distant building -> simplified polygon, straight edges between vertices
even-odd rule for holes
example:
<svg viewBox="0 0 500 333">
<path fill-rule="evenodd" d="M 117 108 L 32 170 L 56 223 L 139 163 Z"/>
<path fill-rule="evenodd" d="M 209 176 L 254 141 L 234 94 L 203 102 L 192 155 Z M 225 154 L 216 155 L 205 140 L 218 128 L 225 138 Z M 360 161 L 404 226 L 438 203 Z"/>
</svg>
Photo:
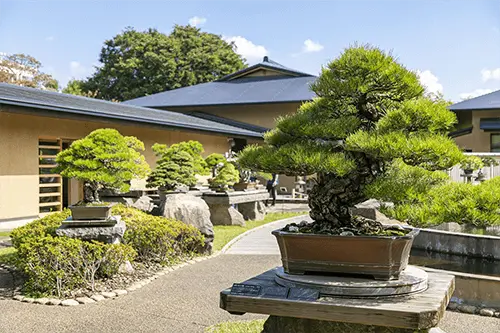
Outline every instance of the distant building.
<svg viewBox="0 0 500 333">
<path fill-rule="evenodd" d="M 458 120 L 457 130 L 452 134 L 458 145 L 466 151 L 471 152 L 496 152 L 500 153 L 500 90 L 494 92 L 457 103 L 449 106 L 450 110 L 456 113 Z"/>
</svg>

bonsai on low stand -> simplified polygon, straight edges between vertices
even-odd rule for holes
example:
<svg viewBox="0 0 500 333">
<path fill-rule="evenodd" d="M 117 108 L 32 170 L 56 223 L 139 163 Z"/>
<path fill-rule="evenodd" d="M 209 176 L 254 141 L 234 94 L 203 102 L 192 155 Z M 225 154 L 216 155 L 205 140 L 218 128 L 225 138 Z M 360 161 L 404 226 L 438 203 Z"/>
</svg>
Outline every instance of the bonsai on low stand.
<svg viewBox="0 0 500 333">
<path fill-rule="evenodd" d="M 100 201 L 99 192 L 103 188 L 125 192 L 130 189 L 130 181 L 134 178 L 145 177 L 149 171 L 149 167 L 140 151 L 145 149 L 143 143 L 136 138 L 123 136 L 117 131 L 113 129 L 99 129 L 92 132 L 84 138 L 74 141 L 68 149 L 62 151 L 57 155 L 55 172 L 60 173 L 63 177 L 72 178 L 83 181 L 84 195 L 82 201 L 70 207 L 73 220 L 94 220 L 107 221 L 110 216 L 111 205 Z"/>
<path fill-rule="evenodd" d="M 448 169 L 463 159 L 461 151 L 447 134 L 456 122 L 455 115 L 446 108 L 447 104 L 441 100 L 432 100 L 424 96 L 424 88 L 419 82 L 417 75 L 401 65 L 389 54 L 370 46 L 357 46 L 348 49 L 338 58 L 326 66 L 311 88 L 317 97 L 314 101 L 303 104 L 295 114 L 278 119 L 276 128 L 265 135 L 266 145 L 260 146 L 255 145 L 245 148 L 239 156 L 239 162 L 246 168 L 273 173 L 291 175 L 306 175 L 317 174 L 316 183 L 309 195 L 310 216 L 315 222 L 311 224 L 291 224 L 275 232 L 282 254 L 283 265 L 286 272 L 302 274 L 309 271 L 365 274 L 381 279 L 397 279 L 407 264 L 412 240 L 418 231 L 403 230 L 400 226 L 384 226 L 378 222 L 350 215 L 350 208 L 367 199 L 363 190 L 384 173 L 387 165 L 395 160 L 401 160 L 408 165 L 431 171 Z"/>
<path fill-rule="evenodd" d="M 231 185 L 232 186 L 239 181 L 239 174 L 235 167 L 232 163 L 226 162 L 222 162 L 216 169 L 215 173 L 216 173 L 215 177 L 209 179 L 208 181 L 211 189 L 215 190 L 217 192 L 224 192 L 229 190 Z"/>
</svg>

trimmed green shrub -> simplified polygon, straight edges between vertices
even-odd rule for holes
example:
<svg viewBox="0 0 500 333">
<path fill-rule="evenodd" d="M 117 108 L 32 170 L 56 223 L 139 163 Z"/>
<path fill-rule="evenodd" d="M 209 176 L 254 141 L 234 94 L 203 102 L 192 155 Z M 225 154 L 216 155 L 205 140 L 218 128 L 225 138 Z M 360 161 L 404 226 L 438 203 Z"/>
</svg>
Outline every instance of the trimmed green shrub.
<svg viewBox="0 0 500 333">
<path fill-rule="evenodd" d="M 230 162 L 226 162 L 223 166 L 218 169 L 216 176 L 208 180 L 209 185 L 214 188 L 220 188 L 224 189 L 228 187 L 228 186 L 232 186 L 240 180 L 240 174 L 234 165 Z"/>
<path fill-rule="evenodd" d="M 127 227 L 124 237 L 126 243 L 133 247 L 137 252 L 139 261 L 146 262 L 157 262 L 164 265 L 172 263 L 182 258 L 201 252 L 204 245 L 204 237 L 196 227 L 187 225 L 182 222 L 161 217 L 153 216 L 136 209 L 126 207 L 123 205 L 117 205 L 113 207 L 113 214 L 121 215 Z"/>
<path fill-rule="evenodd" d="M 408 203 L 397 205 L 392 209 L 386 209 L 385 212 L 389 215 L 400 220 L 405 220 L 415 226 L 424 226 L 435 225 L 447 222 L 468 223 L 480 227 L 500 224 L 499 204 L 500 202 L 500 177 L 496 177 L 478 185 L 474 185 L 469 183 L 462 183 L 452 182 L 431 188 L 425 196 L 421 196 L 419 201 L 412 204 Z"/>
<path fill-rule="evenodd" d="M 62 221 L 71 216 L 71 212 L 69 209 L 65 209 L 61 212 L 53 213 L 39 219 L 37 219 L 23 226 L 17 228 L 12 231 L 10 235 L 12 242 L 13 246 L 17 248 L 23 243 L 25 242 L 26 238 L 41 238 L 48 235 L 52 236 L 56 236 L 55 231 L 62 223 Z"/>
<path fill-rule="evenodd" d="M 60 297 L 66 295 L 76 288 L 89 287 L 94 291 L 96 277 L 109 277 L 117 273 L 120 266 L 126 261 L 133 261 L 136 252 L 130 246 L 123 244 L 107 244 L 96 242 L 86 242 L 81 240 L 64 237 L 45 236 L 27 237 L 17 246 L 16 265 L 27 277 L 24 287 L 25 291 L 32 294 L 56 295 Z"/>
<path fill-rule="evenodd" d="M 180 152 L 184 152 L 188 154 L 192 157 L 193 161 L 194 173 L 202 175 L 209 175 L 209 170 L 206 162 L 204 158 L 203 160 L 202 154 L 204 151 L 203 145 L 199 142 L 194 140 L 190 140 L 177 143 L 170 146 L 163 144 L 155 143 L 152 147 L 152 149 L 158 157 L 168 160 L 174 155 Z"/>
<path fill-rule="evenodd" d="M 165 155 L 158 160 L 156 167 L 148 178 L 147 181 L 147 187 L 152 188 L 156 187 L 160 188 L 164 188 L 167 190 L 174 190 L 180 186 L 192 186 L 196 184 L 195 170 L 193 157 L 185 151 L 179 151 L 172 154 Z"/>
</svg>

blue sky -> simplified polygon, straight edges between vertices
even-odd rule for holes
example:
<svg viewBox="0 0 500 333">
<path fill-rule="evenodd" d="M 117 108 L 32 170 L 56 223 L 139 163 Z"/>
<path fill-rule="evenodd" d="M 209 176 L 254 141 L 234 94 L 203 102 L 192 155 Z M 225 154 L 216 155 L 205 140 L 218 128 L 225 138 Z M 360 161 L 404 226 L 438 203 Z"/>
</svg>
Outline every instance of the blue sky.
<svg viewBox="0 0 500 333">
<path fill-rule="evenodd" d="M 166 33 L 170 32 L 174 24 L 195 24 L 204 31 L 216 33 L 236 42 L 239 52 L 246 56 L 251 65 L 266 56 L 289 67 L 316 74 L 325 63 L 334 58 L 346 47 L 355 42 L 370 43 L 392 51 L 409 69 L 420 70 L 422 79 L 431 91 L 443 91 L 446 98 L 457 101 L 466 96 L 500 89 L 500 0 L 440 1 L 423 0 L 347 1 L 293 1 L 289 0 L 247 1 L 230 0 L 222 1 L 110 0 L 93 1 L 89 0 L 0 0 L 0 52 L 30 54 L 42 62 L 45 71 L 53 75 L 63 86 L 71 77 L 82 78 L 90 74 L 94 65 L 98 64 L 98 55 L 104 41 L 119 33 L 127 26 L 142 30 L 152 27 Z"/>
</svg>

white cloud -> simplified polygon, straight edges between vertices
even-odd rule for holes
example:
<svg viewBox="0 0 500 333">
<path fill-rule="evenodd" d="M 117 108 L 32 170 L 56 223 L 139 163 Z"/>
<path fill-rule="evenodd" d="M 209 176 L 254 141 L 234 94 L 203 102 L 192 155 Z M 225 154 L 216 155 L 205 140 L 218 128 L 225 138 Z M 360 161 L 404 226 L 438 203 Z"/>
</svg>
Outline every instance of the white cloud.
<svg viewBox="0 0 500 333">
<path fill-rule="evenodd" d="M 195 27 L 200 26 L 206 23 L 207 19 L 203 17 L 193 16 L 195 17 L 191 17 L 188 22 L 189 22 L 189 24 Z"/>
<path fill-rule="evenodd" d="M 73 78 L 81 78 L 89 73 L 89 69 L 82 65 L 80 62 L 76 61 L 71 61 L 70 64 L 70 73 Z"/>
<path fill-rule="evenodd" d="M 50 42 L 55 40 L 55 37 L 53 36 L 49 36 L 45 38 L 45 40 Z"/>
<path fill-rule="evenodd" d="M 425 87 L 426 91 L 426 93 L 434 95 L 437 94 L 443 93 L 443 87 L 441 83 L 439 83 L 439 81 L 438 77 L 433 74 L 430 70 L 427 70 L 423 71 L 417 71 L 417 74 L 419 78 L 421 84 Z"/>
<path fill-rule="evenodd" d="M 236 47 L 235 51 L 239 54 L 243 56 L 248 62 L 254 62 L 262 60 L 262 58 L 268 54 L 268 52 L 265 47 L 261 45 L 257 45 L 243 37 L 239 36 L 226 37 L 222 36 L 224 40 L 229 43 L 233 43 Z"/>
<path fill-rule="evenodd" d="M 303 49 L 301 50 L 305 53 L 316 52 L 323 50 L 324 46 L 319 43 L 315 42 L 310 39 L 308 39 L 304 41 Z"/>
<path fill-rule="evenodd" d="M 493 90 L 491 89 L 477 89 L 473 91 L 468 93 L 463 93 L 458 96 L 462 99 L 468 99 L 476 97 L 487 94 L 493 92 Z"/>
<path fill-rule="evenodd" d="M 486 69 L 481 70 L 481 74 L 482 78 L 483 81 L 494 80 L 500 80 L 500 68 L 495 68 L 497 69 L 490 69 L 492 70 Z"/>
</svg>

